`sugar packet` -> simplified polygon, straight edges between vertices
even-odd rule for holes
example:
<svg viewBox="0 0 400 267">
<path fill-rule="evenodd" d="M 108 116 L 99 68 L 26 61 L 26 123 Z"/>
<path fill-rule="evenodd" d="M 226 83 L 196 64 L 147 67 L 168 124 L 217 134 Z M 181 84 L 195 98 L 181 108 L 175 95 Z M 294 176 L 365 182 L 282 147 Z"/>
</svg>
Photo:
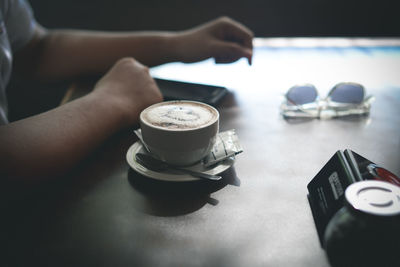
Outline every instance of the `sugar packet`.
<svg viewBox="0 0 400 267">
<path fill-rule="evenodd" d="M 216 142 L 214 145 L 209 155 L 204 158 L 203 161 L 204 166 L 208 167 L 224 160 L 228 158 L 233 157 L 239 153 L 243 152 L 242 146 L 240 144 L 239 139 L 234 129 L 226 131 L 220 132 L 217 136 Z"/>
</svg>

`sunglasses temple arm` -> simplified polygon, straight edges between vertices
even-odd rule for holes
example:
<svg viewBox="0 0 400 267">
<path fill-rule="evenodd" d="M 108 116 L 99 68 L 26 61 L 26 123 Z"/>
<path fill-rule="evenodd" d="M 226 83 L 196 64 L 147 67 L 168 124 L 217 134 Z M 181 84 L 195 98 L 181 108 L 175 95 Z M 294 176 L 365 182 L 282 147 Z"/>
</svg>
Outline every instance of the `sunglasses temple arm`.
<svg viewBox="0 0 400 267">
<path fill-rule="evenodd" d="M 370 104 L 371 103 L 375 100 L 375 97 L 372 95 L 370 95 L 366 97 L 363 102 L 366 103 Z"/>
<path fill-rule="evenodd" d="M 319 106 L 318 107 L 318 112 L 317 116 L 311 112 L 301 107 L 301 105 L 296 104 L 295 101 L 291 100 L 290 97 L 286 95 L 286 97 L 287 101 L 293 105 L 299 110 L 314 117 L 318 117 L 319 119 L 321 111 L 321 110 Z"/>
</svg>

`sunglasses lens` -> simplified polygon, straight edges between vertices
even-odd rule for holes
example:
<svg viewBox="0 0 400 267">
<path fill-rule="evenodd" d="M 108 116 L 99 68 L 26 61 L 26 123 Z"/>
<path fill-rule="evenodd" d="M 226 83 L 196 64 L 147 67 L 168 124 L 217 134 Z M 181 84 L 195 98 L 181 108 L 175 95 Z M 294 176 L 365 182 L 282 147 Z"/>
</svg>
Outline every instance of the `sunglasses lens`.
<svg viewBox="0 0 400 267">
<path fill-rule="evenodd" d="M 364 99 L 364 89 L 361 85 L 350 83 L 343 83 L 334 87 L 331 92 L 330 96 L 331 100 L 335 102 L 346 103 L 352 103 L 357 104 L 361 103 Z"/>
<path fill-rule="evenodd" d="M 287 93 L 286 96 L 289 101 L 291 104 L 300 105 L 314 102 L 318 96 L 317 91 L 315 87 L 311 85 L 302 85 L 300 86 L 295 86 L 290 89 Z"/>
</svg>

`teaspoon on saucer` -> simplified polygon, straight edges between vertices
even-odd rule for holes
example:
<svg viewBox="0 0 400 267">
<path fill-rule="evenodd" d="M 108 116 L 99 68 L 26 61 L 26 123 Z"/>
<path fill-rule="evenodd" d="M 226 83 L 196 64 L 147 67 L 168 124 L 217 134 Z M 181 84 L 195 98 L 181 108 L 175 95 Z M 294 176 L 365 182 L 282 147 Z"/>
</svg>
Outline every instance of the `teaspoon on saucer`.
<svg viewBox="0 0 400 267">
<path fill-rule="evenodd" d="M 162 171 L 169 170 L 167 169 L 173 170 L 177 170 L 191 175 L 195 177 L 207 179 L 212 180 L 218 180 L 222 179 L 222 177 L 217 175 L 213 175 L 201 172 L 194 171 L 176 166 L 172 166 L 168 164 L 149 155 L 142 153 L 137 153 L 135 156 L 137 162 L 146 168 L 150 170 L 159 172 Z"/>
</svg>

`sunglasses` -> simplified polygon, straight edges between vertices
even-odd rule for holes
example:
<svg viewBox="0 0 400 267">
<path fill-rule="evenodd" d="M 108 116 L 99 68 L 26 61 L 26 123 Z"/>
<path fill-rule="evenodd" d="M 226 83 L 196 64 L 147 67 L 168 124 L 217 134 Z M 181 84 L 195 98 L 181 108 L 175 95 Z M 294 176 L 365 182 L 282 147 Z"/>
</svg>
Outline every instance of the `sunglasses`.
<svg viewBox="0 0 400 267">
<path fill-rule="evenodd" d="M 375 97 L 371 96 L 366 96 L 365 88 L 361 85 L 357 83 L 348 82 L 344 82 L 336 85 L 331 89 L 325 98 L 320 98 L 317 90 L 315 86 L 311 84 L 296 85 L 290 88 L 285 95 L 285 100 L 281 106 L 281 112 L 284 117 L 289 118 L 297 118 L 301 117 L 306 118 L 329 118 L 353 115 L 365 115 L 369 113 L 371 105 Z"/>
</svg>

